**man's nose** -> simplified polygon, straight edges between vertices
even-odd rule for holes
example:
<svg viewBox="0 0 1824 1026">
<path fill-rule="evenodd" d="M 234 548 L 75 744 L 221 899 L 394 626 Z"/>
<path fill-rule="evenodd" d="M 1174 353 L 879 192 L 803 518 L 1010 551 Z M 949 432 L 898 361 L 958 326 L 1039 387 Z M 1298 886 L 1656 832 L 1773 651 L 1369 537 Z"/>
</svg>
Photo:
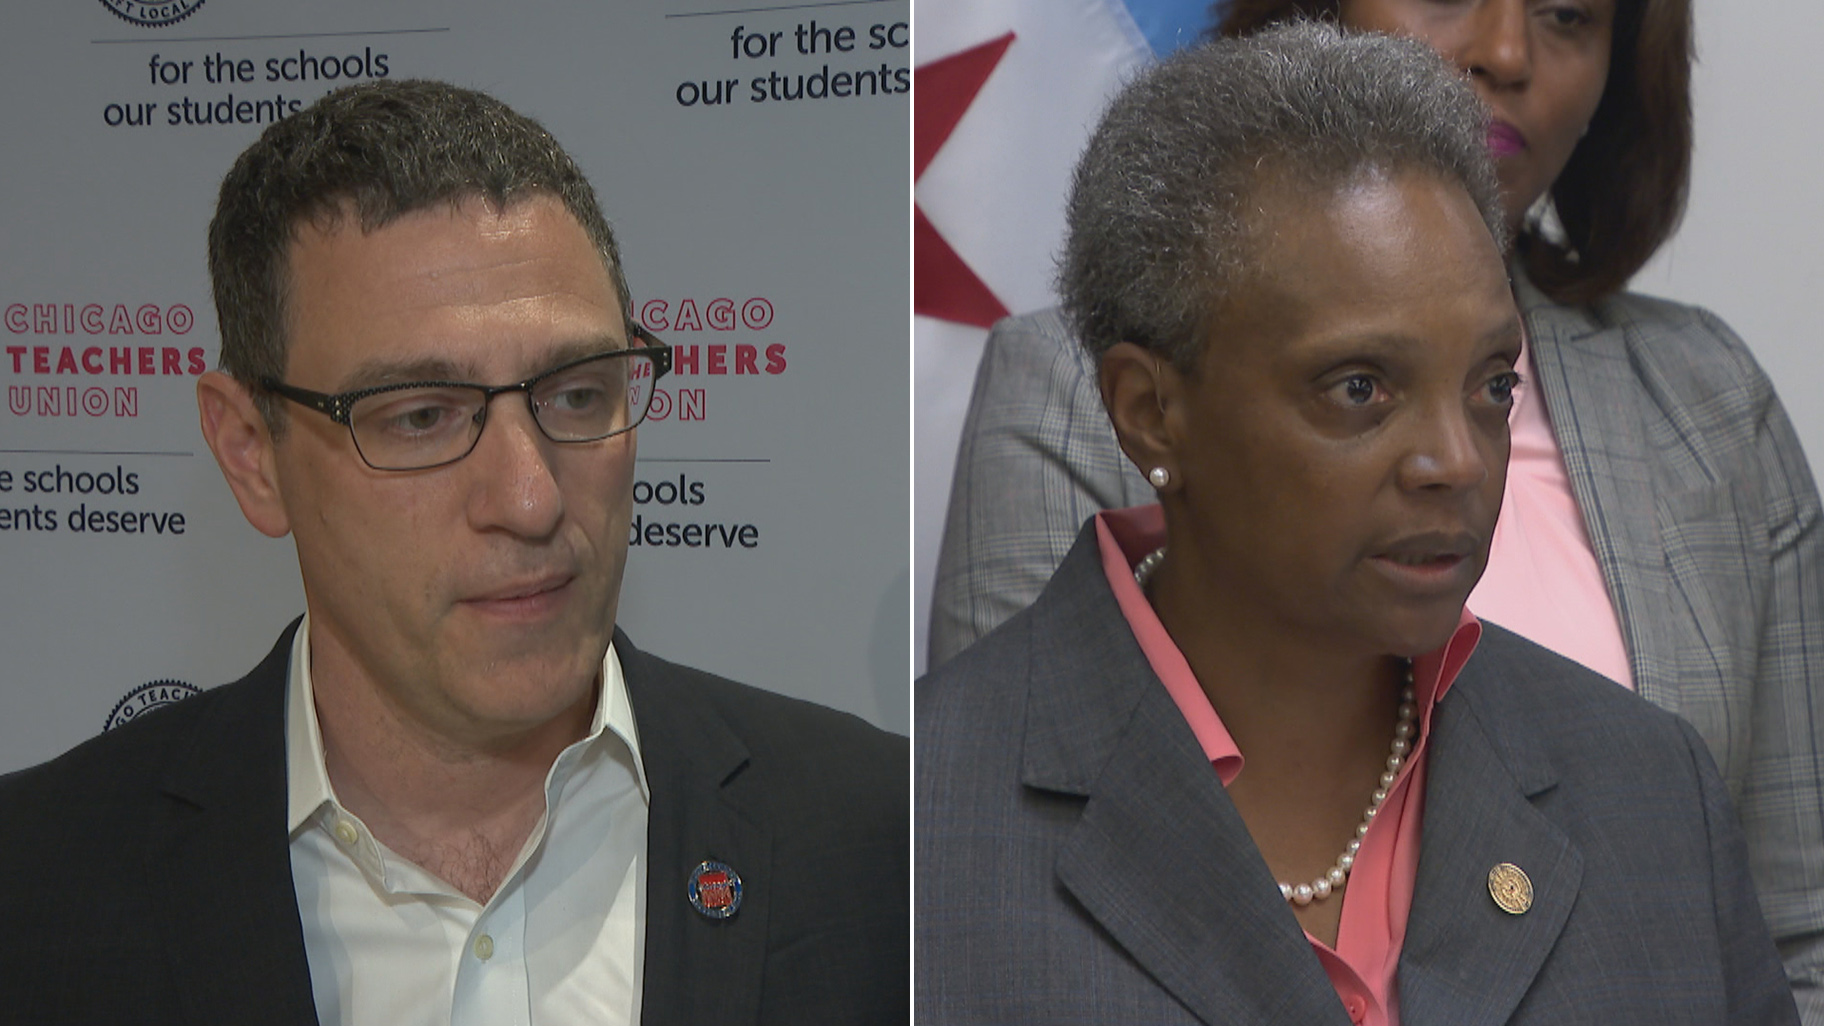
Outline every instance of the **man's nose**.
<svg viewBox="0 0 1824 1026">
<path fill-rule="evenodd" d="M 556 444 L 545 437 L 533 418 L 523 393 L 515 392 L 492 397 L 481 436 L 465 462 L 473 478 L 469 498 L 469 519 L 477 530 L 503 530 L 529 539 L 549 536 L 562 520 L 564 505 L 553 461 Z"/>
</svg>

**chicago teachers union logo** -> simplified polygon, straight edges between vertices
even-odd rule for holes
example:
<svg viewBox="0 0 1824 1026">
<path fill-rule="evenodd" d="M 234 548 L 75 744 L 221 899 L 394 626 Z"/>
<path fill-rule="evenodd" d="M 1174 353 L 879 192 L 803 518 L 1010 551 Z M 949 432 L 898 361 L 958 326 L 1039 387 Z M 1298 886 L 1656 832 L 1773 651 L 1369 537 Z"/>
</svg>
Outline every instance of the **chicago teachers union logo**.
<svg viewBox="0 0 1824 1026">
<path fill-rule="evenodd" d="M 123 20 L 140 26 L 155 27 L 174 24 L 188 17 L 203 5 L 204 0 L 101 0 L 103 6 Z"/>
<path fill-rule="evenodd" d="M 200 689 L 186 682 L 167 679 L 152 681 L 135 688 L 126 695 L 114 706 L 104 726 L 104 732 L 120 726 L 155 708 L 171 704 L 200 693 Z"/>
</svg>

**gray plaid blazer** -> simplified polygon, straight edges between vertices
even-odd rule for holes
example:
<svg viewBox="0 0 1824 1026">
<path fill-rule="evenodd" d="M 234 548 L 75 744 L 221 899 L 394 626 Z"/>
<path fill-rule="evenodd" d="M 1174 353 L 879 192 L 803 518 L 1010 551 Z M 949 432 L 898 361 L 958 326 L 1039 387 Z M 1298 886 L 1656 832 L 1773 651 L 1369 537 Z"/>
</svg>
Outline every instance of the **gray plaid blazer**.
<svg viewBox="0 0 1824 1026">
<path fill-rule="evenodd" d="M 1531 336 L 1537 379 L 1619 621 L 1640 694 L 1694 724 L 1719 765 L 1747 836 L 1753 878 L 1807 1023 L 1824 1026 L 1824 532 L 1818 494 L 1801 447 L 1768 380 L 1739 339 L 1709 312 L 1635 295 L 1620 295 L 1587 308 L 1556 305 L 1521 278 L 1515 288 Z M 1055 310 L 1005 320 L 995 327 L 982 360 L 959 454 L 935 590 L 929 661 L 934 668 L 1035 598 L 1088 516 L 1099 510 L 1151 503 L 1154 494 L 1119 450 L 1098 396 L 1094 367 Z"/>
<path fill-rule="evenodd" d="M 1148 666 L 1104 579 L 1091 529 L 1085 532 L 1037 603 L 915 687 L 915 1019 L 931 1024 L 1349 1024 L 1349 1017 L 1183 717 Z M 1433 716 L 1419 867 L 1397 976 L 1401 1020 L 1409 1026 L 1759 1024 L 1798 1022 L 1746 870 L 1742 839 L 1705 746 L 1690 726 L 1580 667 L 1493 625 Z M 1489 869 L 1507 861 L 1529 874 L 1535 898 L 1523 915 L 1501 912 L 1489 894 Z"/>
</svg>

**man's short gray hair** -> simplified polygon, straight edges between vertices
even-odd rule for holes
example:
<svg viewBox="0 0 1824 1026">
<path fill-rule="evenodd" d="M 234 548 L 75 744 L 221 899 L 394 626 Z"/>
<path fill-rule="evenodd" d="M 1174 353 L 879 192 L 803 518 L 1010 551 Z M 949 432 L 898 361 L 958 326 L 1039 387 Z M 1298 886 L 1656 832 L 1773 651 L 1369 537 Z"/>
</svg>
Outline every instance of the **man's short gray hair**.
<svg viewBox="0 0 1824 1026">
<path fill-rule="evenodd" d="M 1067 210 L 1068 231 L 1057 280 L 1067 313 L 1084 345 L 1097 357 L 1122 340 L 1156 351 L 1183 370 L 1194 370 L 1214 315 L 1233 288 L 1244 284 L 1259 205 L 1251 201 L 1264 185 L 1330 193 L 1368 174 L 1420 170 L 1462 186 L 1476 204 L 1497 246 L 1505 250 L 1506 230 L 1495 174 L 1486 147 L 1487 114 L 1467 83 L 1423 42 L 1364 33 L 1344 33 L 1332 24 L 1307 22 L 1196 46 L 1147 69 L 1121 91 L 1104 115 L 1077 166 Z"/>
<path fill-rule="evenodd" d="M 611 277 L 624 317 L 631 321 L 630 299 L 615 239 L 580 168 L 541 125 L 486 94 L 429 80 L 383 80 L 342 88 L 268 127 L 238 159 L 224 178 L 208 238 L 208 260 L 222 341 L 221 366 L 251 391 L 270 428 L 277 434 L 284 426 L 279 406 L 259 388 L 260 379 L 284 377 L 288 346 L 289 246 L 307 220 L 328 228 L 350 214 L 363 233 L 378 230 L 404 215 L 435 206 L 481 197 L 499 209 L 539 193 L 558 199 L 589 236 Z"/>
</svg>

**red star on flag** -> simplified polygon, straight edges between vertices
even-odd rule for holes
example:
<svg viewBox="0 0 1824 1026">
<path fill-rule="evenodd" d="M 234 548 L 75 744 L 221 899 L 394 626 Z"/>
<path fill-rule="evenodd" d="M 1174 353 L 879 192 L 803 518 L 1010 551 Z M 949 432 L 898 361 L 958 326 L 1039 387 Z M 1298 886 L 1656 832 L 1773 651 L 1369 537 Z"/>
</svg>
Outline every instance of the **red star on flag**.
<svg viewBox="0 0 1824 1026">
<path fill-rule="evenodd" d="M 915 71 L 914 138 L 915 184 L 952 133 L 1016 36 L 1010 31 L 1001 37 L 921 66 Z M 914 244 L 914 307 L 917 314 L 984 328 L 1010 313 L 1006 307 L 942 236 L 915 201 Z"/>
</svg>

